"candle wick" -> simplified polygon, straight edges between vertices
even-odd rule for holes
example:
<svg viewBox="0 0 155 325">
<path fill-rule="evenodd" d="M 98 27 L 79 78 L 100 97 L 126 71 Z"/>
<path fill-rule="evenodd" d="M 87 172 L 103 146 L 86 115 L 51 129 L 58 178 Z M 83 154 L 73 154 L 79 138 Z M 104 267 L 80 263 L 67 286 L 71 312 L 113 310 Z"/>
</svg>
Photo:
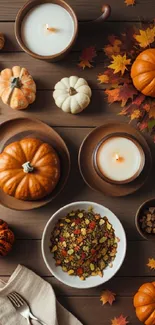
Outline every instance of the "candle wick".
<svg viewBox="0 0 155 325">
<path fill-rule="evenodd" d="M 115 160 L 118 162 L 123 162 L 124 160 L 125 159 L 117 154 L 115 154 Z"/>
<path fill-rule="evenodd" d="M 53 27 L 49 27 L 49 24 L 46 24 L 45 26 L 47 31 L 52 32 L 56 32 L 57 30 L 57 29 Z"/>
</svg>

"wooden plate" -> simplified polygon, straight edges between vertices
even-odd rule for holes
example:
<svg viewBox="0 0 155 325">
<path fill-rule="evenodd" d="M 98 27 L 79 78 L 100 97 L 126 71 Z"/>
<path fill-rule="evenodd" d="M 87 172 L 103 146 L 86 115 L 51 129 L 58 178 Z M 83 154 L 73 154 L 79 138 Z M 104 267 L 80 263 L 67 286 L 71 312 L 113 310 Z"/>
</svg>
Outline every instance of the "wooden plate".
<svg viewBox="0 0 155 325">
<path fill-rule="evenodd" d="M 145 182 L 149 175 L 152 165 L 152 159 L 150 149 L 145 139 L 141 133 L 131 126 L 129 124 L 121 123 L 110 122 L 99 127 L 93 130 L 84 140 L 80 148 L 79 152 L 79 156 L 78 158 L 80 171 L 83 178 L 87 185 L 93 189 L 101 192 L 108 196 L 125 196 L 134 192 L 138 190 Z M 95 170 L 93 160 L 93 156 L 94 150 L 99 142 L 105 137 L 113 133 L 119 133 L 125 133 L 135 138 L 139 143 L 143 149 L 145 154 L 145 165 L 143 170 L 139 176 L 133 181 L 129 183 L 125 184 L 113 184 L 108 182 L 99 176 Z"/>
<path fill-rule="evenodd" d="M 45 205 L 57 196 L 63 188 L 68 178 L 70 170 L 70 157 L 69 152 L 65 143 L 61 137 L 60 137 L 56 131 L 49 126 L 38 120 L 34 119 L 20 117 L 14 119 L 8 120 L 1 124 L 0 129 L 0 153 L 9 143 L 20 140 L 25 137 L 35 137 L 52 145 L 56 150 L 60 158 L 61 168 L 61 176 L 59 181 L 56 187 L 52 193 L 44 198 L 40 200 L 32 201 L 26 201 L 18 200 L 13 197 L 9 196 L 0 189 L 0 203 L 5 206 L 12 209 L 19 210 L 28 210 L 40 207 Z"/>
</svg>

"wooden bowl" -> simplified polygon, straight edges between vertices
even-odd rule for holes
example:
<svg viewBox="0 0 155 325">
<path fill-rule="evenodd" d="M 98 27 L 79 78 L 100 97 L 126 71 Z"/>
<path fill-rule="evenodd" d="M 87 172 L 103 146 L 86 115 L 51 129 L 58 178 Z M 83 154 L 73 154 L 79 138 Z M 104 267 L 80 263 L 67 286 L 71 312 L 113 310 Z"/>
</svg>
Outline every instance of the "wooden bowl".
<svg viewBox="0 0 155 325">
<path fill-rule="evenodd" d="M 19 11 L 16 17 L 15 24 L 15 34 L 17 41 L 22 49 L 28 54 L 37 59 L 45 60 L 53 62 L 55 62 L 62 59 L 71 49 L 75 42 L 78 34 L 78 23 L 76 15 L 72 8 L 64 1 L 62 0 L 31 0 L 24 4 L 23 6 Z M 70 43 L 64 50 L 56 54 L 48 56 L 43 56 L 35 53 L 28 49 L 25 45 L 22 39 L 21 34 L 21 25 L 23 20 L 25 16 L 32 8 L 44 3 L 52 3 L 57 4 L 61 6 L 68 11 L 68 12 L 72 18 L 74 23 L 74 34 Z"/>
<path fill-rule="evenodd" d="M 133 181 L 135 179 L 139 176 L 143 169 L 145 164 L 145 155 L 143 150 L 141 146 L 137 140 L 131 135 L 125 133 L 121 133 L 117 132 L 119 133 L 113 133 L 106 136 L 98 143 L 94 151 L 94 157 L 93 155 L 94 165 L 96 171 L 99 175 L 102 178 L 107 182 L 111 183 L 112 184 L 126 184 Z M 126 180 L 122 181 L 116 181 L 112 180 L 104 175 L 105 174 L 102 174 L 98 165 L 97 159 L 100 149 L 105 142 L 109 139 L 113 138 L 115 137 L 123 137 L 128 139 L 132 141 L 139 149 L 141 157 L 141 163 L 137 172 L 130 178 Z"/>
<path fill-rule="evenodd" d="M 33 201 L 28 201 L 18 200 L 13 197 L 8 195 L 1 190 L 0 191 L 0 202 L 2 205 L 15 210 L 29 210 L 40 207 L 45 205 L 55 198 L 63 189 L 67 181 L 69 175 L 70 169 L 70 155 L 66 145 L 63 140 L 56 131 L 49 126 L 39 120 L 28 118 L 19 117 L 14 119 L 8 120 L 4 122 L 0 125 L 0 140 L 1 138 L 0 147 L 0 152 L 2 152 L 5 147 L 12 142 L 21 140 L 22 138 L 29 137 L 39 138 L 41 140 L 48 143 L 55 149 L 58 154 L 60 159 L 61 169 L 61 174 L 60 179 L 57 185 L 53 191 L 47 196 L 39 200 Z"/>
<path fill-rule="evenodd" d="M 130 194 L 138 190 L 146 181 L 149 175 L 152 165 L 152 159 L 150 149 L 143 135 L 129 124 L 123 123 L 110 122 L 104 124 L 101 126 L 96 128 L 86 136 L 82 143 L 79 151 L 79 155 L 78 159 L 80 172 L 86 184 L 93 189 L 101 192 L 105 195 L 110 196 L 125 196 Z M 94 163 L 94 153 L 97 146 L 101 140 L 110 135 L 118 133 L 125 134 L 133 138 L 138 142 L 142 149 L 145 155 L 145 164 L 143 169 L 138 177 L 132 181 L 128 183 L 122 184 L 118 184 L 111 183 L 99 175 L 95 168 Z"/>
<path fill-rule="evenodd" d="M 148 240 L 155 241 L 155 233 L 154 235 L 152 234 L 148 234 L 142 230 L 139 219 L 143 216 L 143 211 L 148 208 L 153 207 L 155 207 L 155 198 L 151 198 L 153 199 L 150 199 L 141 204 L 141 205 L 138 210 L 135 217 L 135 221 L 136 227 L 139 233 L 144 239 Z"/>
</svg>

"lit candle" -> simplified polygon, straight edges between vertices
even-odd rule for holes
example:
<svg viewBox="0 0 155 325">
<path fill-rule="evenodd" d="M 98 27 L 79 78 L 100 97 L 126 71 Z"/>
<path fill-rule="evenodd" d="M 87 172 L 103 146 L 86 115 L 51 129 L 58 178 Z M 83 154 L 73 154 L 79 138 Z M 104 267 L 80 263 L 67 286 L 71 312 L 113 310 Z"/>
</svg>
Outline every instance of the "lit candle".
<svg viewBox="0 0 155 325">
<path fill-rule="evenodd" d="M 121 183 L 127 183 L 138 177 L 142 170 L 144 166 L 145 162 L 145 156 L 143 150 L 139 144 L 135 141 L 126 137 L 120 136 L 111 136 L 111 137 L 102 142 L 99 146 L 96 152 L 95 159 L 95 164 L 98 170 L 103 176 L 111 181 Z"/>
<path fill-rule="evenodd" d="M 57 4 L 53 3 L 44 3 L 34 7 L 30 10 L 28 12 L 25 16 L 22 22 L 21 27 L 21 37 L 23 42 L 28 49 L 32 52 L 38 55 L 45 56 L 49 56 L 57 54 L 61 52 L 67 48 L 71 42 L 73 38 L 74 34 L 74 22 L 71 16 L 67 10 L 61 6 Z"/>
</svg>

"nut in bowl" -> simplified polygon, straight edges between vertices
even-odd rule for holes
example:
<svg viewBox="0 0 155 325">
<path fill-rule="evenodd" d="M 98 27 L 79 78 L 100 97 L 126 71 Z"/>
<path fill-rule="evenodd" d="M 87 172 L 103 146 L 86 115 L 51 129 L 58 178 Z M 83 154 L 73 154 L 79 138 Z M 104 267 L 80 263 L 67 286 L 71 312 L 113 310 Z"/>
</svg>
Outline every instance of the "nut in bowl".
<svg viewBox="0 0 155 325">
<path fill-rule="evenodd" d="M 121 266 L 124 260 L 126 252 L 126 237 L 125 232 L 118 218 L 108 209 L 103 206 L 96 203 L 86 201 L 82 201 L 69 204 L 58 210 L 49 220 L 44 230 L 42 240 L 42 253 L 46 265 L 52 274 L 63 283 L 72 287 L 81 288 L 89 288 L 97 286 L 107 281 L 114 276 Z"/>
<path fill-rule="evenodd" d="M 148 240 L 155 240 L 155 199 L 152 198 L 144 202 L 139 208 L 136 214 L 135 221 L 136 226 L 138 231 L 142 237 Z"/>
</svg>

